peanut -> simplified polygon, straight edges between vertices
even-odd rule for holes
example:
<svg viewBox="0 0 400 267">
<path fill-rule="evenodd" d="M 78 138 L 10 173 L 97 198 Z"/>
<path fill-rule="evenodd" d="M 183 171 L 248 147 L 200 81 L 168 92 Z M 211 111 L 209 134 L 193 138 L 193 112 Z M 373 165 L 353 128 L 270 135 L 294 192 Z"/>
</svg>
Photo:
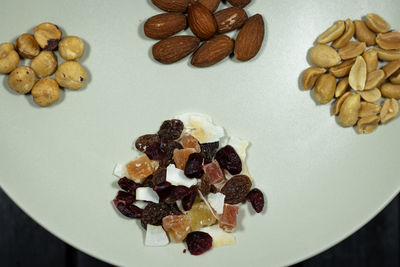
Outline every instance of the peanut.
<svg viewBox="0 0 400 267">
<path fill-rule="evenodd" d="M 349 81 L 348 77 L 346 77 L 339 81 L 339 83 L 337 85 L 335 92 L 335 97 L 337 98 L 343 95 L 349 88 Z"/>
<path fill-rule="evenodd" d="M 372 13 L 370 13 L 366 15 L 366 25 L 373 31 L 377 33 L 384 33 L 388 32 L 390 27 L 388 23 L 381 17 L 379 15 Z"/>
<path fill-rule="evenodd" d="M 343 35 L 335 41 L 334 41 L 332 45 L 333 47 L 338 49 L 343 47 L 348 44 L 348 43 L 350 40 L 354 35 L 355 31 L 355 27 L 351 19 L 346 19 L 345 24 L 345 31 Z"/>
<path fill-rule="evenodd" d="M 356 57 L 362 54 L 366 48 L 366 44 L 363 42 L 349 42 L 348 44 L 341 48 L 340 48 L 338 52 L 340 57 L 344 60 L 351 59 Z"/>
<path fill-rule="evenodd" d="M 367 46 L 371 46 L 376 44 L 376 34 L 370 30 L 364 22 L 360 20 L 356 20 L 354 23 L 355 25 L 356 37 L 359 41 L 364 42 L 365 42 Z"/>
<path fill-rule="evenodd" d="M 400 98 L 400 85 L 398 85 L 390 83 L 386 83 L 381 86 L 381 92 L 384 97 L 389 98 L 393 98 L 399 100 Z"/>
<path fill-rule="evenodd" d="M 380 112 L 381 108 L 381 106 L 377 104 L 367 102 L 363 101 L 362 100 L 359 113 L 359 117 L 364 118 L 362 117 L 367 117 L 372 115 L 376 115 Z"/>
<path fill-rule="evenodd" d="M 338 122 L 341 126 L 345 127 L 349 127 L 354 126 L 357 122 L 359 115 L 359 111 L 361 106 L 360 99 L 360 95 L 356 94 L 350 94 L 345 100 L 340 109 L 338 120 Z"/>
<path fill-rule="evenodd" d="M 317 80 L 320 76 L 326 72 L 326 69 L 322 68 L 314 67 L 309 67 L 304 73 L 302 77 L 302 83 L 303 87 L 305 90 L 309 90 L 313 88 Z"/>
<path fill-rule="evenodd" d="M 320 44 L 326 44 L 335 40 L 341 36 L 345 30 L 345 25 L 344 21 L 340 20 L 338 21 L 319 36 L 317 40 Z"/>
<path fill-rule="evenodd" d="M 372 103 L 378 101 L 381 97 L 382 96 L 380 90 L 376 88 L 371 90 L 366 90 L 359 93 L 362 99 L 368 102 Z"/>
<path fill-rule="evenodd" d="M 368 73 L 376 70 L 378 66 L 378 55 L 377 51 L 373 49 L 368 49 L 370 50 L 365 51 L 363 55 L 363 57 L 367 65 L 367 71 Z"/>
<path fill-rule="evenodd" d="M 336 85 L 336 79 L 333 75 L 329 74 L 322 74 L 318 79 L 315 86 L 314 91 L 314 95 L 317 101 L 321 104 L 325 104 L 329 102 L 333 99 L 335 93 Z"/>
<path fill-rule="evenodd" d="M 382 69 L 384 71 L 385 75 L 384 79 L 386 80 L 388 78 L 393 74 L 400 69 L 400 60 L 395 60 L 397 61 L 393 61 L 384 66 Z"/>
<path fill-rule="evenodd" d="M 390 77 L 390 82 L 394 84 L 400 85 L 400 70 L 399 70 Z"/>
<path fill-rule="evenodd" d="M 336 50 L 331 47 L 327 45 L 320 44 L 315 46 L 310 50 L 310 59 L 313 63 L 319 67 L 325 68 L 334 66 L 340 63 L 341 59 Z"/>
<path fill-rule="evenodd" d="M 391 120 L 397 116 L 399 110 L 399 106 L 397 100 L 393 99 L 386 99 L 381 110 L 380 115 L 381 123 L 384 124 Z"/>
<path fill-rule="evenodd" d="M 400 33 L 398 32 L 389 32 L 385 33 L 379 33 L 376 39 L 376 41 L 380 48 L 387 50 L 398 49 L 400 49 Z"/>
<path fill-rule="evenodd" d="M 355 59 L 349 59 L 351 60 L 346 60 L 344 61 L 340 64 L 336 66 L 331 67 L 329 70 L 335 77 L 340 78 L 348 75 L 355 61 Z"/>
<path fill-rule="evenodd" d="M 392 61 L 400 59 L 400 50 L 386 50 L 376 47 L 372 49 L 378 52 L 378 58 L 383 61 Z"/>
<path fill-rule="evenodd" d="M 364 90 L 367 76 L 367 73 L 366 64 L 363 58 L 364 57 L 358 56 L 354 64 L 351 69 L 350 73 L 349 74 L 349 83 L 351 87 L 355 90 L 359 91 L 363 91 Z"/>
<path fill-rule="evenodd" d="M 376 130 L 379 124 L 380 118 L 376 115 L 372 115 L 370 116 L 361 118 L 358 122 L 357 124 L 359 133 L 362 134 L 368 134 Z"/>
<path fill-rule="evenodd" d="M 333 107 L 332 111 L 333 115 L 338 115 L 340 111 L 341 107 L 346 99 L 346 98 L 352 94 L 351 92 L 347 92 L 345 93 L 335 101 Z"/>
<path fill-rule="evenodd" d="M 376 70 L 367 74 L 367 78 L 365 86 L 365 90 L 368 90 L 376 88 L 384 79 L 385 75 L 385 72 L 382 70 Z"/>
</svg>

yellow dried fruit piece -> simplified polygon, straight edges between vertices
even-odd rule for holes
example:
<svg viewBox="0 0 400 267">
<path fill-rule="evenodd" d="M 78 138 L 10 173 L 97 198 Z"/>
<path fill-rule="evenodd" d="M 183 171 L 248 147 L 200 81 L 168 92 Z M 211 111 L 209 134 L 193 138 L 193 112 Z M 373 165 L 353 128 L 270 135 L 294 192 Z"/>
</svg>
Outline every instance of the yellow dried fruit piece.
<svg viewBox="0 0 400 267">
<path fill-rule="evenodd" d="M 372 115 L 376 115 L 380 112 L 381 108 L 381 106 L 377 104 L 367 102 L 363 101 L 361 101 L 361 105 L 359 113 L 359 117 L 364 118 L 362 117 L 367 117 Z"/>
<path fill-rule="evenodd" d="M 372 132 L 377 129 L 380 119 L 377 115 L 370 115 L 372 116 L 365 117 L 360 119 L 357 124 L 359 133 L 362 134 L 368 134 Z"/>
<path fill-rule="evenodd" d="M 191 219 L 189 216 L 183 215 L 171 215 L 164 217 L 162 220 L 162 225 L 165 231 L 167 231 L 171 237 L 175 242 L 181 242 L 185 239 L 187 235 L 191 230 Z"/>
<path fill-rule="evenodd" d="M 350 73 L 349 74 L 349 83 L 351 87 L 355 90 L 360 91 L 364 90 L 367 76 L 367 70 L 365 61 L 364 61 L 363 57 L 359 56 L 358 56 L 354 64 L 351 69 Z"/>
<path fill-rule="evenodd" d="M 204 202 L 200 202 L 198 203 L 194 203 L 191 209 L 191 210 L 188 211 L 187 216 L 190 217 L 191 221 L 191 227 L 192 231 L 195 231 L 203 227 L 212 225 L 216 223 L 216 219 L 211 212 L 207 206 Z"/>
<path fill-rule="evenodd" d="M 386 33 L 379 33 L 376 39 L 376 41 L 380 48 L 387 50 L 400 49 L 400 33 L 398 32 L 388 32 Z"/>
<path fill-rule="evenodd" d="M 140 183 L 154 172 L 154 167 L 151 160 L 146 155 L 141 157 L 140 157 L 133 161 L 129 162 L 126 166 L 129 177 L 130 178 L 136 182 Z"/>
<path fill-rule="evenodd" d="M 336 50 L 331 47 L 327 45 L 320 44 L 315 46 L 310 50 L 310 58 L 311 62 L 319 67 L 324 68 L 326 68 L 334 66 L 340 63 L 341 59 Z"/>
<path fill-rule="evenodd" d="M 335 93 L 336 87 L 336 79 L 333 75 L 329 74 L 322 74 L 318 79 L 315 86 L 314 91 L 314 95 L 317 101 L 321 104 L 325 104 L 329 102 L 333 99 Z"/>
<path fill-rule="evenodd" d="M 333 25 L 324 32 L 318 37 L 317 41 L 322 44 L 326 44 L 335 40 L 341 36 L 345 30 L 345 25 L 344 21 L 340 20 Z"/>
<path fill-rule="evenodd" d="M 366 15 L 366 25 L 373 31 L 377 33 L 385 33 L 389 31 L 390 27 L 388 23 L 381 17 L 379 15 L 372 13 L 370 13 Z"/>
<path fill-rule="evenodd" d="M 341 107 L 348 96 L 352 95 L 352 93 L 351 92 L 347 92 L 345 93 L 336 100 L 333 106 L 332 113 L 334 115 L 338 115 L 340 111 Z"/>
<path fill-rule="evenodd" d="M 336 66 L 331 67 L 329 70 L 335 77 L 340 78 L 348 75 L 355 61 L 355 59 L 349 59 L 351 60 L 346 60 L 344 61 L 340 64 Z"/>
<path fill-rule="evenodd" d="M 339 81 L 339 83 L 337 85 L 335 92 L 335 97 L 337 98 L 343 95 L 349 88 L 349 81 L 348 77 L 346 77 Z"/>
<path fill-rule="evenodd" d="M 376 44 L 376 34 L 370 30 L 364 22 L 360 20 L 357 20 L 353 23 L 355 24 L 356 32 L 356 37 L 359 41 L 364 42 L 365 42 L 367 46 L 372 46 Z"/>
<path fill-rule="evenodd" d="M 368 49 L 370 50 L 365 51 L 363 55 L 362 55 L 367 65 L 367 71 L 368 73 L 376 70 L 378 66 L 378 55 L 377 51 L 373 49 Z"/>
<path fill-rule="evenodd" d="M 332 45 L 333 47 L 338 49 L 343 47 L 348 44 L 348 43 L 354 35 L 355 31 L 355 26 L 351 19 L 346 19 L 345 24 L 345 30 L 342 36 L 335 41 L 334 41 Z"/>
<path fill-rule="evenodd" d="M 350 94 L 345 100 L 340 109 L 338 120 L 338 122 L 341 126 L 345 127 L 349 127 L 354 126 L 357 122 L 359 115 L 359 111 L 361 106 L 360 95 L 356 94 Z"/>
<path fill-rule="evenodd" d="M 384 124 L 396 117 L 398 113 L 399 109 L 399 105 L 397 101 L 397 100 L 393 99 L 386 99 L 381 110 L 380 115 L 380 119 L 382 124 Z"/>
<path fill-rule="evenodd" d="M 367 78 L 365 86 L 365 90 L 370 90 L 375 88 L 383 81 L 385 76 L 385 72 L 382 70 L 376 70 L 367 74 Z"/>
<path fill-rule="evenodd" d="M 326 69 L 322 68 L 314 67 L 310 67 L 304 71 L 302 78 L 302 85 L 305 90 L 309 90 L 313 88 L 317 80 L 320 76 L 326 72 Z"/>
<path fill-rule="evenodd" d="M 368 102 L 372 103 L 378 101 L 381 97 L 381 91 L 379 89 L 375 88 L 376 89 L 368 90 L 367 90 L 360 92 L 359 93 L 362 99 Z"/>
<path fill-rule="evenodd" d="M 390 83 L 386 83 L 381 86 L 381 92 L 384 97 L 389 98 L 393 98 L 399 100 L 400 98 L 400 85 L 398 85 Z"/>
<path fill-rule="evenodd" d="M 364 51 L 366 48 L 366 44 L 363 42 L 357 42 L 351 41 L 353 42 L 350 42 L 346 45 L 338 50 L 339 56 L 344 60 L 351 59 L 356 57 L 362 55 Z"/>
<path fill-rule="evenodd" d="M 190 154 L 194 153 L 197 151 L 193 148 L 186 148 L 182 149 L 175 149 L 173 153 L 173 159 L 176 166 L 176 168 L 183 170 L 184 170 Z"/>
</svg>

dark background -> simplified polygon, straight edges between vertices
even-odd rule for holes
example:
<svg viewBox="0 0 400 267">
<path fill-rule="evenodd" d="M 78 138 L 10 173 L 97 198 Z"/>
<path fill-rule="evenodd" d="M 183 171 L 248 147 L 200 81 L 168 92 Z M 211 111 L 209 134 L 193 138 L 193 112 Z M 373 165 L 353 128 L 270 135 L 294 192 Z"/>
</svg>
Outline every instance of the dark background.
<svg viewBox="0 0 400 267">
<path fill-rule="evenodd" d="M 51 266 L 61 267 L 66 266 L 71 267 L 112 266 L 93 258 L 71 247 L 49 233 L 26 215 L 6 196 L 0 188 L 0 232 L 0 266 L 12 267 L 17 266 L 38 266 L 42 267 Z M 398 195 L 384 210 L 365 226 L 354 234 L 336 246 L 310 259 L 295 265 L 297 267 L 322 266 L 377 266 L 381 267 L 400 266 L 400 236 L 399 232 L 400 224 L 400 199 Z"/>
</svg>

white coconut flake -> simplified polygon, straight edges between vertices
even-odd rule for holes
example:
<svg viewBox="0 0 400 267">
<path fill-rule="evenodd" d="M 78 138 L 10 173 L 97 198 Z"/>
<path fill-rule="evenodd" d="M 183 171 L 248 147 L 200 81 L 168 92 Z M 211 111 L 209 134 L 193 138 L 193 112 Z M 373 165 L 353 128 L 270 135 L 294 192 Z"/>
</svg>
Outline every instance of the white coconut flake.
<svg viewBox="0 0 400 267">
<path fill-rule="evenodd" d="M 225 245 L 234 245 L 235 243 L 235 235 L 231 233 L 228 233 L 223 230 L 217 225 L 212 226 L 205 227 L 200 230 L 200 231 L 208 233 L 213 239 L 212 247 L 214 248 L 217 247 Z"/>
<path fill-rule="evenodd" d="M 136 189 L 136 200 L 148 201 L 156 203 L 159 203 L 159 197 L 158 195 L 152 188 L 148 187 L 140 187 Z"/>
<path fill-rule="evenodd" d="M 215 211 L 218 214 L 222 214 L 223 212 L 225 195 L 219 192 L 217 193 L 210 193 L 207 195 L 207 199 L 210 205 Z"/>
<path fill-rule="evenodd" d="M 223 127 L 214 124 L 211 118 L 207 115 L 195 113 L 184 113 L 186 114 L 179 115 L 175 117 L 183 122 L 184 126 L 184 134 L 190 134 L 193 136 L 201 143 L 215 142 L 220 141 L 221 138 L 225 136 L 225 132 Z"/>
<path fill-rule="evenodd" d="M 142 201 L 135 201 L 134 205 L 138 207 L 139 208 L 144 209 L 148 204 L 148 202 Z"/>
<path fill-rule="evenodd" d="M 113 173 L 116 177 L 121 178 L 126 177 L 128 176 L 128 172 L 125 164 L 117 163 L 114 169 Z"/>
<path fill-rule="evenodd" d="M 190 179 L 185 176 L 184 171 L 177 168 L 172 164 L 167 167 L 166 176 L 166 181 L 170 183 L 175 186 L 179 186 L 180 185 L 188 187 L 190 187 L 197 184 L 197 179 Z"/>
<path fill-rule="evenodd" d="M 148 224 L 147 227 L 145 239 L 145 246 L 157 247 L 169 245 L 169 240 L 167 235 L 162 226 L 156 226 Z"/>
<path fill-rule="evenodd" d="M 207 200 L 201 192 L 199 189 L 198 192 L 200 197 L 204 202 L 212 214 L 217 220 L 219 219 L 210 205 Z"/>
<path fill-rule="evenodd" d="M 181 200 L 177 200 L 176 203 L 179 210 L 184 214 L 188 213 L 187 212 L 187 211 L 184 210 L 183 205 Z"/>
</svg>

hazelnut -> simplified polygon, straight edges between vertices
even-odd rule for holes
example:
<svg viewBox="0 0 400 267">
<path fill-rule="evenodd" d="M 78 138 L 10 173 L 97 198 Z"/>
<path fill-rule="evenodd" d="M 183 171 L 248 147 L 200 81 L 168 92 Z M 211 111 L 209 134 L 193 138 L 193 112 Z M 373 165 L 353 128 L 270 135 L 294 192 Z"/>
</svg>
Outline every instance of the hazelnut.
<svg viewBox="0 0 400 267">
<path fill-rule="evenodd" d="M 41 48 L 45 50 L 49 50 L 52 51 L 57 49 L 58 45 L 59 42 L 62 36 L 62 33 L 60 29 L 55 25 L 51 23 L 43 23 L 34 28 L 34 37 Z"/>
<path fill-rule="evenodd" d="M 40 52 L 40 48 L 38 44 L 32 35 L 27 33 L 24 33 L 17 39 L 15 45 L 16 49 L 20 56 L 21 56 L 25 58 L 31 58 L 29 59 L 36 57 Z"/>
<path fill-rule="evenodd" d="M 25 94 L 29 93 L 36 82 L 37 78 L 35 72 L 29 67 L 25 66 L 21 66 L 12 71 L 11 73 L 8 77 L 8 84 L 12 89 L 21 94 Z"/>
<path fill-rule="evenodd" d="M 62 63 L 58 68 L 55 74 L 55 78 L 59 85 L 66 88 L 74 90 L 80 89 L 83 86 L 87 76 L 85 69 L 77 62 L 75 61 L 69 61 Z"/>
<path fill-rule="evenodd" d="M 79 60 L 82 56 L 84 52 L 84 43 L 79 37 L 73 36 L 69 36 L 62 39 L 59 44 L 58 50 L 62 58 L 68 61 L 72 61 Z"/>
<path fill-rule="evenodd" d="M 18 53 L 14 50 L 14 46 L 10 43 L 4 43 L 0 44 L 0 73 L 5 74 L 9 73 L 15 69 L 18 65 L 20 59 Z"/>
<path fill-rule="evenodd" d="M 56 70 L 57 68 L 58 63 L 56 55 L 51 51 L 42 51 L 41 53 L 30 62 L 30 66 L 35 72 L 39 77 L 44 77 L 52 75 Z"/>
<path fill-rule="evenodd" d="M 43 107 L 48 106 L 54 103 L 59 100 L 60 94 L 60 89 L 57 83 L 54 79 L 50 78 L 44 78 L 36 83 L 33 87 L 32 92 L 31 92 L 33 96 L 35 103 Z"/>
</svg>

